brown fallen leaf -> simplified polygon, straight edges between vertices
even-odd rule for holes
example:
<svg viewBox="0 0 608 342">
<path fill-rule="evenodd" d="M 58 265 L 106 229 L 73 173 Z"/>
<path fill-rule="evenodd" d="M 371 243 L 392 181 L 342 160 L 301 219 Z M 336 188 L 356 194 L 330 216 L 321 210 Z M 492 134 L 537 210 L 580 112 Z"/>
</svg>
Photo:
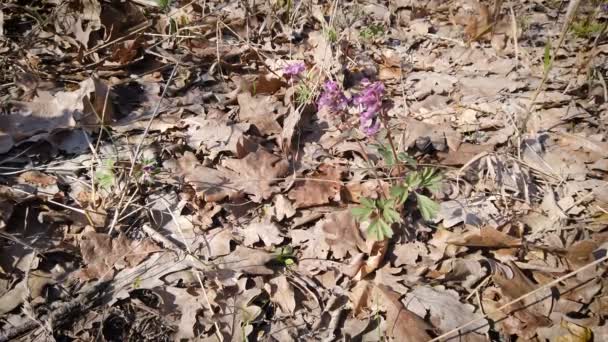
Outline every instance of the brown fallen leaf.
<svg viewBox="0 0 608 342">
<path fill-rule="evenodd" d="M 240 230 L 244 238 L 244 243 L 245 245 L 253 247 L 253 245 L 261 241 L 267 246 L 279 245 L 284 239 L 281 235 L 278 225 L 272 222 L 256 222 L 250 224 L 244 229 Z"/>
<path fill-rule="evenodd" d="M 271 301 L 277 305 L 285 314 L 292 314 L 295 312 L 296 304 L 294 288 L 289 282 L 286 276 L 282 275 L 272 279 L 264 286 L 266 290 L 270 295 Z"/>
<path fill-rule="evenodd" d="M 349 254 L 352 256 L 358 254 L 359 250 L 365 251 L 367 248 L 358 226 L 354 218 L 349 210 L 344 210 L 329 213 L 325 219 L 321 221 L 317 224 L 321 229 L 324 234 L 324 241 L 328 246 L 334 257 L 341 259 L 345 257 Z"/>
<path fill-rule="evenodd" d="M 303 181 L 297 181 L 294 185 L 293 189 L 289 192 L 288 197 L 293 200 L 295 208 L 301 208 L 319 205 L 327 204 L 339 194 L 342 186 L 341 182 L 341 178 L 343 171 L 341 167 L 328 164 L 321 164 L 316 172 L 312 174 L 309 178 Z"/>
<path fill-rule="evenodd" d="M 349 297 L 355 317 L 364 317 L 364 313 L 368 314 L 377 308 L 380 308 L 386 312 L 386 330 L 384 334 L 392 338 L 396 341 L 411 342 L 427 341 L 432 338 L 427 331 L 431 331 L 434 329 L 421 318 L 404 307 L 399 299 L 400 295 L 384 285 L 375 285 L 367 281 L 359 281 L 349 293 Z"/>
<path fill-rule="evenodd" d="M 447 242 L 447 243 L 459 246 L 478 247 L 501 248 L 508 248 L 519 247 L 522 243 L 520 239 L 510 236 L 496 229 L 488 227 L 483 227 L 478 230 L 476 229 L 464 234 L 451 237 Z"/>
<path fill-rule="evenodd" d="M 239 246 L 237 246 L 235 250 L 231 253 L 222 258 L 218 258 L 216 261 L 220 269 L 253 275 L 270 275 L 274 273 L 274 271 L 266 265 L 276 257 L 274 255 L 263 250 L 255 249 Z"/>
<path fill-rule="evenodd" d="M 157 246 L 148 240 L 137 241 L 129 240 L 125 235 L 120 234 L 118 238 L 113 239 L 107 234 L 91 232 L 87 232 L 83 234 L 80 244 L 80 248 L 83 259 L 86 266 L 80 272 L 79 277 L 84 280 L 97 279 L 106 279 L 111 278 L 114 274 L 114 268 L 118 269 L 136 266 L 150 254 L 160 250 Z"/>
<path fill-rule="evenodd" d="M 199 149 L 203 145 L 210 153 L 209 158 L 215 158 L 220 152 L 228 151 L 240 158 L 237 147 L 240 140 L 244 138 L 244 133 L 249 129 L 251 125 L 246 123 L 240 123 L 232 124 L 219 119 L 209 119 L 200 117 L 184 118 L 184 123 L 188 125 L 188 132 L 187 141 L 188 145 L 195 149 Z"/>
<path fill-rule="evenodd" d="M 46 137 L 54 132 L 73 128 L 79 125 L 87 129 L 96 128 L 102 120 L 106 124 L 110 123 L 113 117 L 113 107 L 107 95 L 110 90 L 108 86 L 97 78 L 90 78 L 81 82 L 78 89 L 74 91 L 61 91 L 54 94 L 48 91 L 40 91 L 35 99 L 31 102 L 12 102 L 12 108 L 11 113 L 3 113 L 0 117 L 0 136 L 3 143 L 0 147 L 0 153 L 7 152 L 15 144 L 33 137 L 38 140 Z"/>
<path fill-rule="evenodd" d="M 208 202 L 217 202 L 221 201 L 227 197 L 231 197 L 238 192 L 233 181 L 239 175 L 227 170 L 218 170 L 202 166 L 193 153 L 187 151 L 182 157 L 178 159 L 175 168 L 176 173 L 184 177 L 185 182 L 190 184 L 201 198 Z M 165 162 L 165 166 L 170 170 L 174 167 Z"/>
<path fill-rule="evenodd" d="M 253 96 L 248 92 L 244 92 L 237 96 L 238 103 L 240 107 L 239 114 L 240 119 L 252 124 L 264 135 L 268 135 L 281 133 L 282 129 L 276 119 L 277 112 L 280 111 L 279 115 L 285 114 L 285 110 L 275 98 L 269 95 L 259 95 Z"/>
<path fill-rule="evenodd" d="M 19 179 L 24 182 L 30 184 L 36 185 L 44 187 L 56 184 L 57 180 L 55 177 L 45 174 L 39 171 L 27 171 L 19 175 Z"/>
<path fill-rule="evenodd" d="M 261 147 L 254 153 L 250 153 L 245 157 L 241 159 L 229 159 L 223 161 L 224 165 L 235 172 L 239 175 L 232 180 L 241 189 L 247 193 L 253 195 L 252 200 L 258 203 L 265 199 L 268 199 L 276 190 L 271 186 L 278 182 L 278 178 L 286 176 L 288 172 L 289 164 L 286 160 L 267 151 Z"/>
</svg>

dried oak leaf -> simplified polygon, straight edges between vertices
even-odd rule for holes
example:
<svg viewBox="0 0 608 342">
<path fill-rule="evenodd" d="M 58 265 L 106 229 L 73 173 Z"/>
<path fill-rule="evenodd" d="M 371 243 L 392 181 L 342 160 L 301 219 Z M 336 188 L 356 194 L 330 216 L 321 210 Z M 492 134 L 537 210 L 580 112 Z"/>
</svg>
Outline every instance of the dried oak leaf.
<svg viewBox="0 0 608 342">
<path fill-rule="evenodd" d="M 441 287 L 419 286 L 409 293 L 404 300 L 406 304 L 407 309 L 419 315 L 425 315 L 430 314 L 431 323 L 441 331 L 446 332 L 461 326 L 476 318 L 479 318 L 478 322 L 451 335 L 450 338 L 460 341 L 477 342 L 481 342 L 486 340 L 485 333 L 490 329 L 487 320 L 481 318 L 482 313 L 478 312 L 474 312 L 474 308 L 471 304 L 460 303 L 457 291 L 451 290 L 447 290 Z"/>
<path fill-rule="evenodd" d="M 339 194 L 342 186 L 340 181 L 343 171 L 342 167 L 326 164 L 321 164 L 316 172 L 312 174 L 309 178 L 303 181 L 297 181 L 294 185 L 293 189 L 289 192 L 288 197 L 296 202 L 293 205 L 297 208 L 301 208 L 326 204 L 328 203 Z"/>
<path fill-rule="evenodd" d="M 276 120 L 276 111 L 284 111 L 284 109 L 278 101 L 272 96 L 264 96 L 260 95 L 252 96 L 248 91 L 237 95 L 237 100 L 240 107 L 239 114 L 240 119 L 248 122 L 252 124 L 264 135 L 268 135 L 281 133 L 282 129 L 278 122 Z M 285 113 L 277 113 L 281 115 Z"/>
<path fill-rule="evenodd" d="M 293 314 L 295 310 L 296 306 L 294 288 L 289 282 L 286 276 L 282 275 L 277 277 L 270 280 L 265 286 L 266 291 L 270 294 L 270 298 L 272 302 L 276 304 L 280 308 L 283 313 L 288 314 Z"/>
<path fill-rule="evenodd" d="M 226 198 L 234 195 L 238 192 L 233 180 L 239 176 L 235 173 L 227 170 L 218 170 L 202 166 L 193 153 L 187 151 L 181 158 L 177 160 L 175 167 L 177 174 L 183 176 L 186 183 L 190 184 L 201 198 L 208 202 L 218 202 Z M 170 169 L 174 167 L 166 162 L 165 166 Z"/>
<path fill-rule="evenodd" d="M 0 118 L 0 134 L 1 140 L 0 153 L 7 152 L 16 143 L 29 139 L 37 139 L 46 138 L 48 134 L 58 131 L 72 128 L 79 124 L 86 128 L 98 125 L 105 106 L 104 122 L 109 123 L 113 115 L 113 108 L 108 99 L 109 88 L 100 80 L 96 78 L 89 78 L 79 84 L 80 88 L 75 91 L 58 92 L 53 94 L 47 91 L 41 91 L 33 102 L 12 102 L 12 108 L 11 113 L 1 113 Z"/>
<path fill-rule="evenodd" d="M 256 152 L 249 153 L 247 156 L 241 159 L 229 159 L 224 161 L 224 166 L 236 172 L 237 174 L 233 181 L 237 184 L 238 188 L 253 196 L 252 200 L 258 203 L 265 199 L 268 199 L 275 191 L 272 186 L 280 178 L 287 175 L 289 167 L 289 163 L 284 159 L 271 153 L 260 147 Z"/>
<path fill-rule="evenodd" d="M 334 257 L 341 259 L 345 257 L 349 254 L 352 256 L 358 254 L 359 250 L 366 251 L 367 247 L 365 241 L 361 235 L 361 232 L 354 218 L 349 210 L 343 210 L 329 213 L 324 220 L 318 222 L 317 225 L 323 233 L 324 241 L 328 246 Z"/>
<path fill-rule="evenodd" d="M 80 244 L 81 253 L 86 267 L 81 270 L 80 274 L 80 278 L 84 280 L 96 279 L 106 279 L 113 276 L 113 268 L 119 269 L 136 266 L 148 256 L 148 254 L 159 250 L 157 246 L 148 240 L 136 241 L 129 240 L 125 235 L 120 234 L 118 238 L 113 239 L 107 234 L 92 232 L 88 232 L 83 234 Z"/>
<path fill-rule="evenodd" d="M 379 307 L 386 312 L 386 331 L 383 333 L 397 341 L 410 342 L 429 341 L 431 337 L 428 332 L 434 329 L 420 317 L 407 309 L 399 300 L 400 295 L 384 285 L 375 285 L 367 281 L 360 281 L 350 292 L 349 297 L 356 317 L 364 317 L 363 313 L 369 313 Z"/>
<path fill-rule="evenodd" d="M 278 225 L 272 222 L 256 222 L 249 225 L 244 229 L 240 231 L 244 237 L 244 244 L 248 246 L 252 246 L 261 240 L 266 246 L 279 245 L 284 239 L 281 235 Z"/>
<path fill-rule="evenodd" d="M 250 124 L 246 123 L 240 123 L 232 124 L 216 119 L 208 119 L 200 117 L 194 117 L 183 120 L 189 125 L 188 129 L 187 142 L 190 147 L 197 149 L 203 144 L 210 153 L 210 158 L 215 158 L 216 155 L 224 151 L 228 151 L 237 156 L 238 151 L 237 146 L 240 140 L 244 138 L 244 133 L 250 128 Z"/>
</svg>

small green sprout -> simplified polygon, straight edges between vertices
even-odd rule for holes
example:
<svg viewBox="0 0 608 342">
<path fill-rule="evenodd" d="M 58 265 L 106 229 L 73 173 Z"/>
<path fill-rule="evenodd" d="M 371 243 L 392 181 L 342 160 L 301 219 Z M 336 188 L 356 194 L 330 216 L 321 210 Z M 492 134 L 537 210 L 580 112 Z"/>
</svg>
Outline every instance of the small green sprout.
<svg viewBox="0 0 608 342">
<path fill-rule="evenodd" d="M 312 89 L 306 84 L 305 83 L 301 83 L 297 85 L 296 90 L 296 102 L 299 104 L 305 104 L 309 102 L 312 99 L 313 95 Z"/>
<path fill-rule="evenodd" d="M 279 247 L 279 248 L 275 250 L 275 259 L 281 264 L 287 267 L 294 265 L 296 261 L 296 258 L 293 247 L 289 246 L 285 246 L 283 247 Z"/>
<path fill-rule="evenodd" d="M 359 36 L 363 39 L 367 41 L 370 41 L 383 35 L 385 31 L 383 27 L 384 26 L 382 26 L 378 24 L 373 24 L 368 26 L 361 29 L 359 33 Z"/>
<path fill-rule="evenodd" d="M 338 41 L 338 35 L 334 27 L 327 26 L 323 28 L 323 33 L 329 43 L 334 43 Z"/>
<path fill-rule="evenodd" d="M 116 176 L 114 169 L 115 160 L 111 159 L 107 159 L 100 168 L 96 171 L 95 176 L 97 182 L 102 189 L 108 190 L 114 185 Z"/>
</svg>

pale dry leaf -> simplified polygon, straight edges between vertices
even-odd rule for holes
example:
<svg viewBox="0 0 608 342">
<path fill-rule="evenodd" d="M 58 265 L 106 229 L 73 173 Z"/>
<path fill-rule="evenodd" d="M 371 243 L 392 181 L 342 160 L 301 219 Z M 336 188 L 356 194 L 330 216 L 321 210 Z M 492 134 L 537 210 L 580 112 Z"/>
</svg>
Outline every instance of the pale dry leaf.
<svg viewBox="0 0 608 342">
<path fill-rule="evenodd" d="M 431 339 L 428 332 L 434 329 L 418 315 L 411 311 L 399 301 L 400 294 L 383 285 L 376 285 L 374 288 L 374 297 L 378 299 L 381 305 L 386 311 L 386 334 L 391 337 L 396 341 L 412 342 L 427 341 Z"/>
<path fill-rule="evenodd" d="M 324 240 L 335 258 L 341 259 L 348 255 L 352 256 L 358 253 L 360 249 L 364 252 L 367 248 L 357 223 L 349 210 L 342 210 L 333 212 L 327 215 L 324 220 L 319 221 L 316 226 L 323 232 Z"/>
<path fill-rule="evenodd" d="M 265 285 L 266 291 L 270 294 L 271 300 L 274 303 L 286 314 L 294 314 L 296 307 L 296 302 L 295 298 L 294 287 L 291 285 L 286 276 L 282 275 L 272 279 Z"/>
<path fill-rule="evenodd" d="M 188 130 L 187 141 L 188 145 L 195 149 L 199 149 L 203 145 L 210 153 L 210 158 L 214 158 L 220 153 L 226 151 L 230 152 L 234 155 L 237 155 L 237 145 L 240 139 L 242 139 L 244 134 L 250 128 L 250 124 L 244 123 L 237 123 L 233 124 L 224 122 L 218 119 L 207 119 L 200 117 L 194 117 L 183 120 L 189 125 Z"/>
<path fill-rule="evenodd" d="M 233 252 L 221 258 L 217 259 L 217 264 L 219 264 L 220 269 L 223 269 L 246 274 L 257 275 L 270 275 L 275 272 L 266 265 L 274 259 L 274 255 L 263 250 L 255 249 L 239 246 L 237 246 Z"/>
<path fill-rule="evenodd" d="M 240 230 L 244 238 L 244 244 L 253 247 L 257 242 L 261 241 L 267 246 L 279 245 L 284 239 L 281 235 L 278 225 L 272 222 L 257 222 L 249 224 L 246 228 Z"/>
<path fill-rule="evenodd" d="M 273 97 L 269 95 L 259 95 L 253 96 L 248 92 L 244 92 L 237 96 L 238 103 L 240 107 L 239 114 L 240 119 L 248 122 L 255 126 L 263 135 L 269 135 L 281 133 L 282 129 L 278 122 L 276 120 L 276 111 L 284 111 L 280 103 Z"/>
<path fill-rule="evenodd" d="M 316 172 L 303 181 L 296 181 L 291 191 L 289 192 L 288 197 L 294 201 L 295 208 L 301 208 L 326 204 L 339 195 L 341 187 L 341 178 L 343 170 L 341 167 L 328 164 L 321 164 Z"/>
<path fill-rule="evenodd" d="M 279 178 L 286 176 L 289 168 L 289 163 L 283 158 L 273 154 L 260 147 L 255 153 L 250 153 L 245 157 L 241 159 L 228 159 L 223 161 L 224 165 L 238 174 L 233 181 L 237 184 L 240 189 L 253 196 L 252 200 L 258 203 L 265 199 L 268 199 L 276 190 L 271 186 L 279 181 Z"/>
<path fill-rule="evenodd" d="M 231 197 L 239 192 L 233 180 L 239 178 L 236 173 L 226 170 L 219 170 L 203 166 L 199 162 L 194 154 L 190 152 L 186 152 L 182 157 L 178 159 L 175 167 L 166 162 L 164 166 L 169 169 L 173 169 L 184 178 L 185 182 L 190 184 L 196 191 L 199 196 L 208 202 L 217 202 L 221 201 L 227 197 Z"/>
<path fill-rule="evenodd" d="M 478 322 L 471 325 L 450 336 L 451 337 L 457 336 L 460 341 L 477 341 L 481 342 L 486 340 L 486 332 L 490 329 L 487 320 L 481 318 L 482 313 L 476 312 L 472 305 L 461 303 L 457 292 L 453 290 L 447 290 L 442 287 L 417 286 L 411 292 L 407 294 L 404 300 L 407 308 L 416 314 L 421 315 L 425 315 L 429 311 L 431 323 L 441 331 L 446 332 L 467 323 L 473 319 L 479 318 Z"/>
<path fill-rule="evenodd" d="M 46 91 L 38 92 L 38 96 L 31 102 L 12 102 L 12 112 L 0 114 L 0 133 L 4 143 L 0 148 L 0 153 L 7 152 L 15 144 L 23 141 L 45 139 L 50 134 L 62 130 L 74 128 L 78 123 L 88 129 L 95 128 L 99 123 L 102 115 L 105 123 L 109 123 L 113 115 L 113 107 L 106 95 L 110 90 L 102 81 L 96 78 L 89 78 L 79 84 L 80 88 L 75 91 L 64 91 L 53 93 Z M 105 115 L 103 110 L 105 106 Z"/>
<path fill-rule="evenodd" d="M 277 221 L 281 221 L 285 219 L 288 219 L 292 217 L 297 213 L 291 202 L 283 195 L 278 195 L 274 197 L 274 215 Z"/>
</svg>

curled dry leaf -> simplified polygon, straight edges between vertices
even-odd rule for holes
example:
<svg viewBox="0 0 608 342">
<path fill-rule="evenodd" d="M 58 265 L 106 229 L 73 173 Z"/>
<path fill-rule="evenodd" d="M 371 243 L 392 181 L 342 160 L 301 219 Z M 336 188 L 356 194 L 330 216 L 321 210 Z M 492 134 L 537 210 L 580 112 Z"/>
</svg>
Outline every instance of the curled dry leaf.
<svg viewBox="0 0 608 342">
<path fill-rule="evenodd" d="M 343 171 L 342 167 L 326 164 L 321 164 L 316 172 L 305 180 L 296 182 L 293 189 L 289 192 L 288 197 L 294 201 L 294 207 L 301 208 L 326 204 L 336 197 L 340 193 L 341 185 L 341 179 Z"/>
</svg>

